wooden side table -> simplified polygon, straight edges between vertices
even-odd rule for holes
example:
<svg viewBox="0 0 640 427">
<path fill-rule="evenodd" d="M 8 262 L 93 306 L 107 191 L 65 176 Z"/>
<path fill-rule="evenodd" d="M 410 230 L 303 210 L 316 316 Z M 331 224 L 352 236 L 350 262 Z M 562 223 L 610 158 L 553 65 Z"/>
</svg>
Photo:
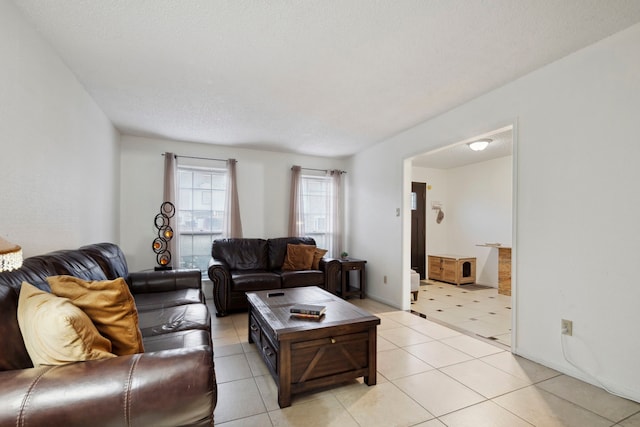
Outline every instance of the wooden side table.
<svg viewBox="0 0 640 427">
<path fill-rule="evenodd" d="M 354 295 L 359 295 L 360 299 L 364 299 L 366 279 L 365 267 L 366 261 L 364 260 L 352 258 L 341 258 L 337 260 L 340 262 L 341 270 L 341 295 L 344 299 Z M 358 271 L 359 279 L 358 283 L 351 283 L 350 278 L 352 271 Z"/>
</svg>

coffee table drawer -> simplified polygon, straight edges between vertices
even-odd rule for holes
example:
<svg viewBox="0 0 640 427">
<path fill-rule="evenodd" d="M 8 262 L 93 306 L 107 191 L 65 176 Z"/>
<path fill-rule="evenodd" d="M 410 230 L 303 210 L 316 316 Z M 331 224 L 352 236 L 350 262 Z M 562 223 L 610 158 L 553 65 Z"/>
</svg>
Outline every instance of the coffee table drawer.
<svg viewBox="0 0 640 427">
<path fill-rule="evenodd" d="M 369 360 L 369 332 L 364 332 L 293 343 L 291 347 L 291 358 L 292 362 L 291 377 L 292 384 L 301 383 L 312 380 L 343 373 L 360 371 L 367 368 Z"/>
<path fill-rule="evenodd" d="M 262 336 L 262 340 L 260 344 L 260 351 L 262 354 L 264 359 L 268 366 L 273 372 L 277 372 L 277 360 L 278 356 L 276 348 L 271 341 L 268 336 L 263 334 Z"/>
<path fill-rule="evenodd" d="M 264 326 L 251 314 L 249 318 L 249 332 L 251 340 L 255 343 L 264 360 L 271 372 L 275 375 L 277 372 L 277 348 L 264 330 Z"/>
<path fill-rule="evenodd" d="M 261 340 L 261 329 L 260 325 L 256 319 L 253 315 L 250 315 L 249 328 L 249 333 L 251 338 L 256 345 L 260 346 Z"/>
</svg>

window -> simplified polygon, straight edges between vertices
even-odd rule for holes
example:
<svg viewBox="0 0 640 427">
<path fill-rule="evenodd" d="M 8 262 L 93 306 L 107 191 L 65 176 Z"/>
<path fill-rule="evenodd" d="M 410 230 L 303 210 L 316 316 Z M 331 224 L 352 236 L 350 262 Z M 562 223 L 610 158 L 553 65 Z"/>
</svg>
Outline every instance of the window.
<svg viewBox="0 0 640 427">
<path fill-rule="evenodd" d="M 315 239 L 317 246 L 327 249 L 330 257 L 336 257 L 340 254 L 342 237 L 341 224 L 342 220 L 341 199 L 341 175 L 345 172 L 338 170 L 331 170 L 325 171 L 314 169 L 308 169 L 318 172 L 324 172 L 324 175 L 317 174 L 301 174 L 302 167 L 294 165 L 291 169 L 291 200 L 288 230 L 290 236 L 307 236 Z"/>
<path fill-rule="evenodd" d="M 310 237 L 314 238 L 318 247 L 330 249 L 332 242 L 332 236 L 330 228 L 332 207 L 333 187 L 331 184 L 331 178 L 323 176 L 301 175 L 302 191 L 302 209 L 304 220 L 304 235 Z"/>
<path fill-rule="evenodd" d="M 222 237 L 225 211 L 225 199 L 227 187 L 227 169 L 195 167 L 191 166 L 178 166 L 178 186 L 179 190 L 177 219 L 179 242 L 179 268 L 196 268 L 206 272 L 211 255 L 211 245 L 213 240 Z"/>
</svg>

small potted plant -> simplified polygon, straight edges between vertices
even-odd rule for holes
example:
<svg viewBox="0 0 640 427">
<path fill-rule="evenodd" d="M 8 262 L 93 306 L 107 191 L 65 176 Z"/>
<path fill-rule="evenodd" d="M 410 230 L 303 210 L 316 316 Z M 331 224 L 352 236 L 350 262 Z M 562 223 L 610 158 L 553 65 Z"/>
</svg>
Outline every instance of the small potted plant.
<svg viewBox="0 0 640 427">
<path fill-rule="evenodd" d="M 342 259 L 346 259 L 348 257 L 348 253 L 345 251 L 343 251 L 340 255 L 340 256 Z"/>
</svg>

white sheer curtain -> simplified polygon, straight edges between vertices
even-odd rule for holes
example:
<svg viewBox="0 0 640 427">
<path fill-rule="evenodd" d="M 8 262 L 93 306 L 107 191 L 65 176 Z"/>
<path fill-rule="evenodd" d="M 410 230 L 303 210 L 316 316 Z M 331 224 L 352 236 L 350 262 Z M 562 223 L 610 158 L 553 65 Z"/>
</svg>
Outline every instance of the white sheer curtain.
<svg viewBox="0 0 640 427">
<path fill-rule="evenodd" d="M 179 268 L 179 262 L 180 258 L 178 240 L 179 242 L 179 231 L 177 227 L 177 208 L 176 191 L 177 157 L 174 153 L 168 152 L 164 152 L 164 179 L 163 202 L 169 202 L 173 204 L 175 208 L 175 212 L 168 222 L 173 231 L 173 237 L 168 243 L 168 249 L 171 254 L 172 259 L 170 265 L 174 266 L 174 268 Z"/>
<path fill-rule="evenodd" d="M 227 159 L 227 189 L 225 199 L 224 233 L 224 237 L 229 238 L 243 238 L 238 195 L 236 173 L 236 159 Z"/>
<path fill-rule="evenodd" d="M 328 207 L 329 205 L 329 215 L 328 228 L 330 236 L 328 240 L 329 244 L 328 252 L 330 256 L 335 258 L 339 257 L 342 251 L 342 202 L 342 171 L 338 170 L 329 170 L 327 173 L 331 180 L 331 190 L 329 194 Z"/>
<path fill-rule="evenodd" d="M 288 233 L 290 237 L 304 236 L 304 216 L 302 198 L 302 191 L 301 166 L 293 166 L 291 169 L 292 172 L 291 177 L 290 200 L 289 220 L 288 229 Z"/>
</svg>

